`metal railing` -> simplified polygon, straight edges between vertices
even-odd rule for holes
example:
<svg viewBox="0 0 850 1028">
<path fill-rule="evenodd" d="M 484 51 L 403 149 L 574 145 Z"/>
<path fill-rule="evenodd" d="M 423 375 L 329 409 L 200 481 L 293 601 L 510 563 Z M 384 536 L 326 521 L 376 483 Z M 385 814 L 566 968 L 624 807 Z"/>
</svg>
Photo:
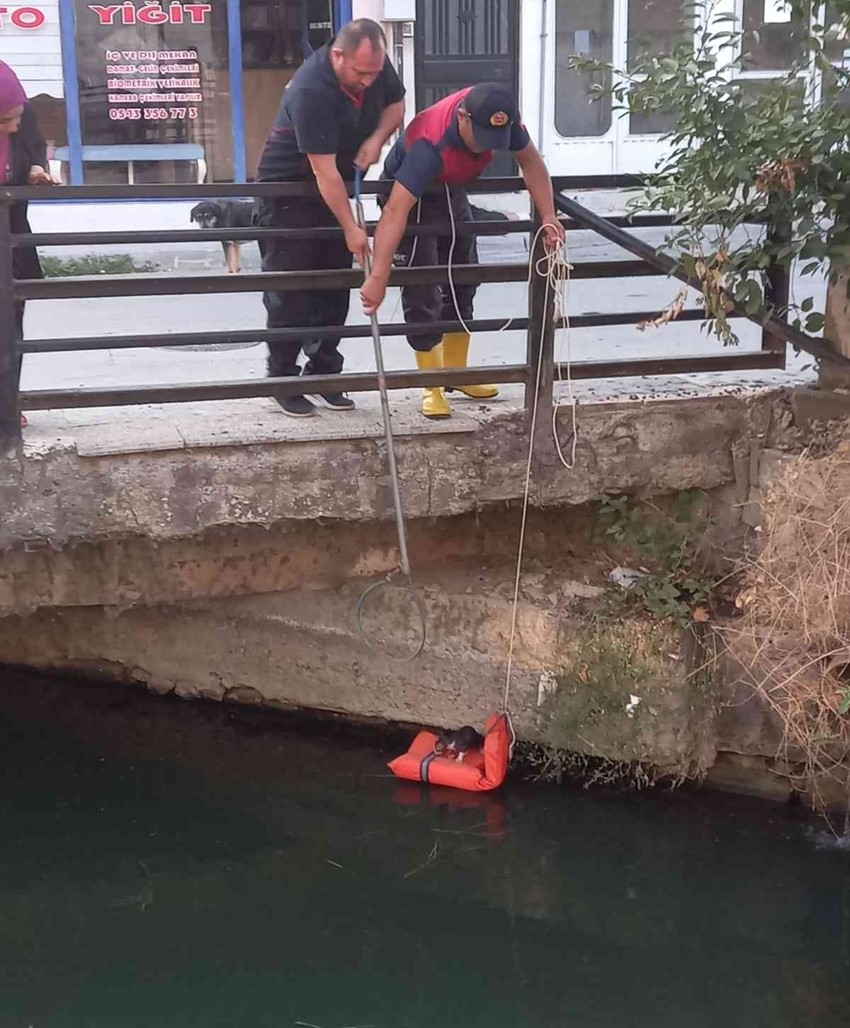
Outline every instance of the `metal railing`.
<svg viewBox="0 0 850 1028">
<path fill-rule="evenodd" d="M 227 344 L 323 337 L 367 338 L 369 325 L 294 328 L 16 340 L 14 305 L 21 300 L 177 295 L 309 289 L 356 289 L 363 279 L 360 269 L 168 276 L 155 273 L 15 280 L 11 255 L 15 247 L 98 246 L 224 241 L 233 237 L 233 230 L 177 230 L 11 234 L 10 207 L 17 200 L 60 202 L 99 200 L 203 199 L 316 195 L 314 187 L 292 183 L 243 185 L 115 187 L 89 186 L 54 189 L 39 187 L 0 188 L 0 442 L 14 441 L 20 434 L 19 411 L 294 395 L 305 391 L 304 379 L 293 377 L 125 387 L 18 390 L 18 368 L 21 355 L 53 352 Z M 572 262 L 571 280 L 608 279 L 671 275 L 695 286 L 671 259 L 623 228 L 672 225 L 671 217 L 601 217 L 562 195 L 560 190 L 611 189 L 637 185 L 631 176 L 580 176 L 555 179 L 556 201 L 567 229 L 590 229 L 629 252 L 635 259 Z M 538 403 L 551 407 L 553 376 L 553 296 L 542 277 L 534 275 L 530 282 L 527 315 L 512 318 L 507 328 L 526 331 L 525 363 L 457 369 L 387 372 L 386 379 L 390 389 L 481 382 L 524 384 L 527 410 L 531 407 L 541 346 L 545 370 Z M 685 372 L 784 367 L 786 340 L 821 357 L 828 347 L 772 316 L 759 320 L 763 325 L 762 347 L 756 351 L 674 357 L 576 361 L 570 366 L 572 380 L 630 375 L 663 375 Z M 525 283 L 529 265 L 525 262 L 452 266 L 455 283 Z M 310 376 L 310 392 L 377 390 L 375 373 L 346 373 L 341 376 Z M 636 324 L 657 316 L 657 309 L 614 314 L 588 314 L 571 317 L 572 328 Z M 240 242 L 273 237 L 295 239 L 339 236 L 342 230 L 325 227 L 309 229 L 239 229 Z M 534 232 L 535 222 L 529 221 L 477 221 L 457 225 L 459 234 L 493 235 Z M 390 285 L 448 283 L 446 266 L 394 269 Z M 461 330 L 456 320 L 436 324 L 382 324 L 383 337 Z M 470 193 L 508 193 L 525 189 L 521 178 L 483 179 L 467 187 Z M 778 268 L 771 271 L 772 301 L 778 310 L 787 304 L 788 277 Z M 407 235 L 446 234 L 449 224 L 408 227 Z M 475 319 L 468 325 L 474 332 L 503 328 L 503 321 Z M 365 193 L 385 193 L 386 183 L 363 183 Z M 689 309 L 678 320 L 703 320 L 703 312 Z"/>
</svg>

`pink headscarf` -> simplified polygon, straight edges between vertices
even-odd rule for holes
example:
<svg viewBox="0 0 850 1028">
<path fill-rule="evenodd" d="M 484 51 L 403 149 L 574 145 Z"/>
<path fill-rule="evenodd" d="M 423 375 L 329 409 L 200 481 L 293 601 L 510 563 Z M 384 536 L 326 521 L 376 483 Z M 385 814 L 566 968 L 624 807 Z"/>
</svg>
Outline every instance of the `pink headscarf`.
<svg viewBox="0 0 850 1028">
<path fill-rule="evenodd" d="M 4 62 L 0 60 L 0 115 L 4 115 L 25 103 L 27 98 L 25 90 L 17 76 L 10 66 Z"/>
<path fill-rule="evenodd" d="M 26 93 L 18 77 L 9 65 L 0 60 L 0 115 L 4 115 L 25 103 L 27 98 Z M 0 184 L 5 183 L 9 148 L 9 135 L 0 135 Z"/>
</svg>

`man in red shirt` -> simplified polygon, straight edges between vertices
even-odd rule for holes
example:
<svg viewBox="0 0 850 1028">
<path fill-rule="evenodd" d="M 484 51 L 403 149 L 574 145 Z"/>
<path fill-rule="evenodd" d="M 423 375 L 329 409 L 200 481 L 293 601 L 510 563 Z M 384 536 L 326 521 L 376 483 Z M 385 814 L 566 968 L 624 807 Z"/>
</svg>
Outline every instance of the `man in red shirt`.
<svg viewBox="0 0 850 1028">
<path fill-rule="evenodd" d="M 484 83 L 454 93 L 418 114 L 390 152 L 384 166 L 384 177 L 395 180 L 375 233 L 372 269 L 360 292 L 365 313 L 372 315 L 382 302 L 393 262 L 403 267 L 447 264 L 452 237 L 421 236 L 402 240 L 406 224 L 447 223 L 451 212 L 455 222 L 473 220 L 464 186 L 478 177 L 491 161 L 495 150 L 509 150 L 515 157 L 545 227 L 546 246 L 557 246 L 565 236 L 555 212 L 551 180 L 541 157 L 523 125 L 512 93 L 498 84 Z M 427 285 L 403 287 L 402 298 L 405 320 L 410 323 L 444 320 L 471 320 L 476 286 L 456 285 L 453 290 Z M 465 332 L 435 334 L 407 336 L 420 369 L 467 366 L 469 335 Z M 430 388 L 423 392 L 422 413 L 431 418 L 449 417 L 450 408 L 442 388 Z M 475 235 L 456 235 L 451 264 L 478 263 Z M 457 390 L 474 399 L 490 399 L 499 393 L 494 386 L 461 386 Z M 443 185 L 443 192 L 425 193 L 433 185 Z"/>
</svg>

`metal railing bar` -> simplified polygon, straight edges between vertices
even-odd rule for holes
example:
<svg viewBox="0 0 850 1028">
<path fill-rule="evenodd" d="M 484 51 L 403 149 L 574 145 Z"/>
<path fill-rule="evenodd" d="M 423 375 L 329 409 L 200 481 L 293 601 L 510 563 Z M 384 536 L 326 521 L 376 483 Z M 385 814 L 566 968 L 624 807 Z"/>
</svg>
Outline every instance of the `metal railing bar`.
<svg viewBox="0 0 850 1028">
<path fill-rule="evenodd" d="M 31 390 L 20 393 L 22 409 L 31 410 L 103 406 L 117 406 L 250 398 L 258 396 L 281 396 L 343 389 L 349 393 L 377 390 L 377 376 L 372 373 L 346 373 L 341 375 L 235 380 L 208 383 L 59 390 Z M 740 354 L 700 355 L 677 358 L 660 357 L 620 361 L 585 361 L 556 365 L 556 371 L 565 377 L 568 371 L 573 381 L 616 377 L 678 374 L 733 370 L 781 368 L 781 356 L 771 351 L 755 351 Z M 392 390 L 440 385 L 476 384 L 484 378 L 493 383 L 527 383 L 530 373 L 528 365 L 501 365 L 433 371 L 387 372 L 387 385 Z"/>
<path fill-rule="evenodd" d="M 69 351 L 220 345 L 258 343 L 270 340 L 287 341 L 333 338 L 371 338 L 371 325 L 348 325 L 347 326 L 297 327 L 286 329 L 259 328 L 252 330 L 213 332 L 173 333 L 161 335 L 127 335 L 25 340 L 17 346 L 20 354 Z M 407 325 L 399 322 L 380 326 L 382 337 L 412 336 L 461 331 L 465 328 L 460 321 L 437 321 L 439 322 Z M 527 330 L 530 319 L 523 317 L 512 319 L 507 323 L 500 319 L 475 319 L 466 324 L 473 332 L 486 332 Z"/>
<path fill-rule="evenodd" d="M 784 368 L 783 356 L 772 351 L 760 350 L 742 353 L 709 354 L 678 357 L 641 358 L 612 361 L 576 361 L 569 366 L 565 364 L 556 364 L 556 374 L 560 374 L 562 381 L 569 374 L 572 381 L 618 377 L 673 375 L 693 373 L 757 369 Z"/>
<path fill-rule="evenodd" d="M 364 392 L 377 390 L 377 376 L 373 373 L 348 373 L 339 375 L 252 379 L 170 385 L 21 391 L 21 409 L 32 410 L 170 403 L 252 398 L 260 396 L 285 396 L 326 391 Z M 460 369 L 443 369 L 436 371 L 402 371 L 385 373 L 389 389 L 416 388 L 439 385 L 478 384 L 485 375 L 488 382 L 501 383 L 526 383 L 530 374 L 527 365 L 501 365 Z"/>
<path fill-rule="evenodd" d="M 270 272 L 233 275 L 226 274 L 183 276 L 150 274 L 112 275 L 16 280 L 13 291 L 16 299 L 96 298 L 115 296 L 144 296 L 303 290 L 354 289 L 362 283 L 362 270 L 352 268 L 343 270 Z M 452 268 L 452 278 L 456 284 L 508 283 L 527 281 L 529 266 L 525 263 L 458 265 Z M 591 261 L 576 264 L 570 273 L 573 280 L 658 276 L 658 271 L 645 261 Z M 448 282 L 448 271 L 444 265 L 392 269 L 389 285 L 443 284 Z"/>
<path fill-rule="evenodd" d="M 22 354 L 73 351 L 90 351 L 118 349 L 257 344 L 271 340 L 292 341 L 341 337 L 347 339 L 370 338 L 370 325 L 345 325 L 347 326 L 297 327 L 288 329 L 259 327 L 247 330 L 161 334 L 157 335 L 126 335 L 30 339 L 18 344 L 18 351 Z M 614 314 L 592 313 L 571 316 L 570 326 L 574 329 L 635 325 L 651 321 L 659 315 L 657 310 Z M 412 336 L 462 331 L 465 327 L 460 321 L 439 321 L 425 324 L 392 323 L 379 326 L 383 337 Z M 475 319 L 465 324 L 474 332 L 525 331 L 530 323 L 527 317 L 518 317 L 506 322 L 501 319 Z M 706 320 L 705 312 L 700 309 L 682 311 L 677 320 L 687 322 Z M 741 317 L 735 311 L 730 317 Z"/>
<path fill-rule="evenodd" d="M 0 201 L 4 198 L 54 202 L 72 202 L 91 199 L 103 199 L 117 201 L 172 199 L 199 199 L 266 197 L 311 197 L 319 200 L 319 193 L 314 183 L 289 182 L 273 183 L 236 183 L 127 186 L 64 186 L 60 188 L 40 186 L 9 186 L 0 188 Z M 643 180 L 636 176 L 623 175 L 554 176 L 553 183 L 555 190 L 633 189 L 642 186 Z M 482 178 L 465 185 L 464 190 L 470 194 L 494 194 L 526 191 L 522 177 Z M 362 194 L 387 195 L 392 185 L 391 181 L 376 179 L 362 182 Z M 442 192 L 441 186 L 432 192 Z"/>
<path fill-rule="evenodd" d="M 61 232 L 21 234 L 13 235 L 11 240 L 13 248 L 24 247 L 139 245 L 174 243 L 220 242 L 232 240 L 237 236 L 239 242 L 245 243 L 267 239 L 307 239 L 340 238 L 343 230 L 335 227 L 321 226 L 304 229 L 271 228 L 229 229 L 185 229 L 103 232 Z M 514 221 L 482 220 L 456 223 L 457 235 L 496 236 L 529 233 L 535 229 L 534 222 L 527 219 Z M 672 226 L 674 220 L 667 214 L 634 219 L 623 216 L 608 216 L 604 219 L 611 224 L 631 227 L 635 229 Z M 410 226 L 404 232 L 405 237 L 436 236 L 449 235 L 452 227 L 448 223 Z M 567 230 L 581 230 L 581 224 L 571 219 L 560 219 Z M 371 222 L 366 224 L 368 233 L 373 235 L 377 223 Z"/>
<path fill-rule="evenodd" d="M 325 226 L 311 228 L 185 229 L 113 232 L 37 233 L 12 237 L 12 246 L 123 245 L 165 243 L 221 242 L 237 239 L 242 243 L 270 239 L 286 239 L 297 240 L 341 238 L 343 234 L 340 228 Z M 510 235 L 530 232 L 534 226 L 532 221 L 494 221 L 459 222 L 456 227 L 457 235 Z M 405 230 L 405 236 L 413 237 L 428 236 L 449 236 L 452 228 L 446 223 L 411 226 Z M 366 224 L 369 235 L 374 234 L 376 222 Z"/>
<path fill-rule="evenodd" d="M 618 245 L 663 273 L 680 281 L 701 292 L 701 284 L 699 280 L 688 275 L 674 259 L 657 251 L 654 247 L 616 226 L 610 225 L 597 215 L 571 199 L 555 194 L 556 207 L 602 237 Z M 812 337 L 772 315 L 751 315 L 735 304 L 735 309 L 744 317 L 756 324 L 768 329 L 769 333 L 818 358 L 828 360 L 843 367 L 850 368 L 850 358 L 844 356 L 828 341 Z"/>
</svg>

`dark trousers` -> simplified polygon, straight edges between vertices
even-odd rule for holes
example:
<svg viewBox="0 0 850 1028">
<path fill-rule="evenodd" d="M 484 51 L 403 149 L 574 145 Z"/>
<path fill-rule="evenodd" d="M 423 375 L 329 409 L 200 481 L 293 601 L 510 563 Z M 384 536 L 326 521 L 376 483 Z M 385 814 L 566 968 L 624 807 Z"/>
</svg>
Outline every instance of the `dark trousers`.
<svg viewBox="0 0 850 1028">
<path fill-rule="evenodd" d="M 348 313 L 350 289 L 266 291 L 262 299 L 267 312 L 267 328 L 344 326 Z M 338 270 L 351 268 L 352 256 L 341 236 L 337 239 L 310 240 L 267 239 L 259 242 L 263 271 Z M 273 376 L 297 376 L 300 372 L 297 359 L 302 348 L 308 360 L 304 368 L 304 375 L 337 374 L 343 369 L 343 358 L 339 351 L 340 336 L 291 342 L 269 341 L 268 375 Z M 254 224 L 261 228 L 306 228 L 322 226 L 340 227 L 325 203 L 299 199 L 258 199 L 254 212 Z"/>
<path fill-rule="evenodd" d="M 411 285 L 402 288 L 402 304 L 406 323 L 425 323 L 443 320 L 458 321 L 458 312 L 449 286 L 429 285 Z M 444 235 L 411 237 L 403 237 L 393 263 L 400 267 L 447 265 L 451 248 L 451 231 Z M 413 207 L 407 225 L 443 223 L 449 225 L 449 210 L 446 197 L 444 193 L 425 196 Z M 476 237 L 472 235 L 457 235 L 452 257 L 452 266 L 478 263 Z M 468 322 L 473 316 L 473 302 L 478 286 L 455 284 L 457 307 L 463 320 Z M 473 216 L 467 196 L 463 190 L 453 189 L 451 193 L 451 211 L 457 224 L 473 221 Z M 408 336 L 408 342 L 415 351 L 430 351 L 441 341 L 442 333 L 438 332 Z"/>
</svg>

